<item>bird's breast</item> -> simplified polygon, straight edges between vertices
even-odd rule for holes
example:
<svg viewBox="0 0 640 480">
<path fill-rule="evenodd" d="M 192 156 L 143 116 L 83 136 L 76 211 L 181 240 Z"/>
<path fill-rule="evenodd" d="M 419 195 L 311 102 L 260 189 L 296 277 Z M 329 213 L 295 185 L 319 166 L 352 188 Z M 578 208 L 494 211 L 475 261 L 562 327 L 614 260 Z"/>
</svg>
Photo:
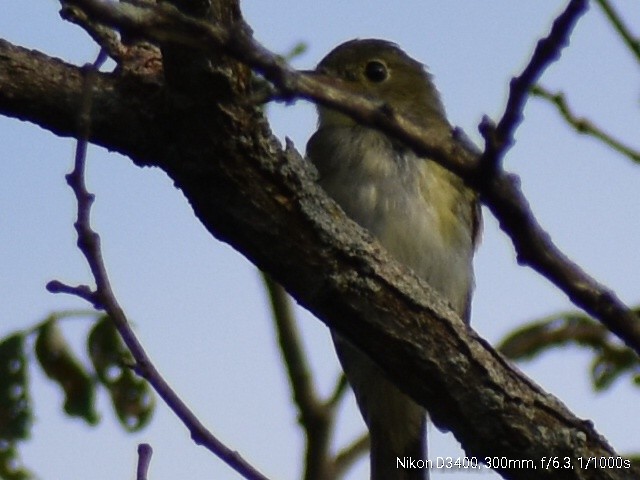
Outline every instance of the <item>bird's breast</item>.
<svg viewBox="0 0 640 480">
<path fill-rule="evenodd" d="M 460 190 L 460 185 L 450 173 L 435 163 L 416 156 L 412 151 L 395 147 L 387 136 L 373 130 L 361 128 L 355 136 L 352 129 L 333 129 L 323 137 L 320 129 L 309 142 L 308 154 L 318 169 L 322 186 L 337 202 L 350 217 L 373 234 L 389 252 L 440 292 L 462 316 L 467 306 L 468 295 L 472 285 L 471 257 L 473 250 L 471 226 L 464 211 L 464 196 Z"/>
</svg>

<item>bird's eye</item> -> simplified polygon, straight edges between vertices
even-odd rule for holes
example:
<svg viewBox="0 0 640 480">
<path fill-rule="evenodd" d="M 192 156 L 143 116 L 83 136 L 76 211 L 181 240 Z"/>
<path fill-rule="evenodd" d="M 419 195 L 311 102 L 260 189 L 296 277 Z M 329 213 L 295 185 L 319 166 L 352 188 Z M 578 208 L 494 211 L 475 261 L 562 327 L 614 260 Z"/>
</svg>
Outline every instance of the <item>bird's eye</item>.
<svg viewBox="0 0 640 480">
<path fill-rule="evenodd" d="M 385 64 L 380 61 L 376 60 L 372 60 L 366 64 L 365 69 L 365 74 L 368 79 L 373 82 L 378 83 L 385 81 L 388 77 L 388 70 Z"/>
</svg>

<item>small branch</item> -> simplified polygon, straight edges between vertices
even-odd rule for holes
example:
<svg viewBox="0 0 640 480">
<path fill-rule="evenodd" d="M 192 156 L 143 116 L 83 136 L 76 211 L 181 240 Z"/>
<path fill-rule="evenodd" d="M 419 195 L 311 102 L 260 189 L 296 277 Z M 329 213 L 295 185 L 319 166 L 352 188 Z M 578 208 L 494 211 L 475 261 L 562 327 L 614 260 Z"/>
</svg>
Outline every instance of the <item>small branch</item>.
<svg viewBox="0 0 640 480">
<path fill-rule="evenodd" d="M 615 29 L 620 35 L 624 42 L 635 56 L 636 60 L 640 62 L 640 40 L 632 35 L 630 30 L 624 22 L 622 18 L 613 7 L 608 0 L 596 0 Z"/>
<path fill-rule="evenodd" d="M 269 295 L 280 348 L 288 375 L 294 399 L 300 413 L 300 422 L 305 432 L 306 440 L 305 467 L 304 480 L 335 478 L 342 476 L 355 461 L 369 450 L 369 438 L 367 434 L 339 452 L 332 458 L 329 453 L 331 428 L 335 417 L 335 407 L 348 389 L 348 384 L 345 374 L 341 374 L 332 393 L 325 402 L 320 402 L 317 392 L 298 331 L 288 294 L 281 285 L 274 281 L 269 275 L 262 273 L 263 280 Z"/>
<path fill-rule="evenodd" d="M 50 293 L 63 293 L 80 297 L 93 305 L 94 308 L 98 309 L 102 309 L 102 306 L 95 292 L 86 285 L 81 285 L 74 287 L 63 283 L 57 280 L 53 280 L 47 283 L 46 288 Z"/>
<path fill-rule="evenodd" d="M 552 93 L 539 84 L 532 88 L 532 95 L 545 99 L 555 106 L 564 119 L 576 132 L 594 137 L 602 142 L 611 148 L 625 156 L 634 162 L 640 164 L 640 151 L 636 150 L 631 147 L 626 145 L 601 129 L 588 119 L 576 116 L 571 110 L 567 102 L 564 94 L 560 92 L 556 93 Z"/>
<path fill-rule="evenodd" d="M 568 44 L 571 33 L 579 18 L 586 12 L 588 5 L 588 0 L 571 0 L 568 6 L 554 21 L 548 36 L 538 41 L 531 59 L 521 74 L 511 80 L 508 99 L 504 114 L 494 129 L 489 128 L 488 121 L 484 119 L 480 130 L 485 139 L 486 147 L 481 161 L 487 170 L 487 175 L 492 176 L 498 167 L 507 151 L 514 144 L 514 132 L 523 120 L 523 111 L 532 88 L 549 65 L 560 58 L 561 50 Z M 488 130 L 494 130 L 490 135 Z"/>
<path fill-rule="evenodd" d="M 337 380 L 333 391 L 327 400 L 326 405 L 334 409 L 344 396 L 347 391 L 349 386 L 348 381 L 344 372 L 341 372 Z"/>
<path fill-rule="evenodd" d="M 310 368 L 307 363 L 307 357 L 304 352 L 289 297 L 284 288 L 269 276 L 263 273 L 263 280 L 269 294 L 279 345 L 292 389 L 294 399 L 300 413 L 300 422 L 305 432 L 306 440 L 305 467 L 304 480 L 325 479 L 329 463 L 330 430 L 333 424 L 333 411 L 318 399 Z"/>
<path fill-rule="evenodd" d="M 237 472 L 248 480 L 269 480 L 249 464 L 236 452 L 230 449 L 214 436 L 198 419 L 158 372 L 132 329 L 124 312 L 113 293 L 102 256 L 100 238 L 90 225 L 90 214 L 94 196 L 87 191 L 84 178 L 87 143 L 90 134 L 91 96 L 99 62 L 104 61 L 105 57 L 103 51 L 93 66 L 84 67 L 85 82 L 80 113 L 78 119 L 78 140 L 73 171 L 66 178 L 75 195 L 78 207 L 75 227 L 78 237 L 78 246 L 89 265 L 96 283 L 96 289 L 93 293 L 87 286 L 71 287 L 56 281 L 48 283 L 49 290 L 73 294 L 100 306 L 109 315 L 135 360 L 135 370 L 152 385 L 158 394 L 187 427 L 196 443 L 204 446 Z"/>
<path fill-rule="evenodd" d="M 149 467 L 153 451 L 151 446 L 146 443 L 142 443 L 138 445 L 138 462 L 137 467 L 136 480 L 147 480 L 148 469 Z"/>
<path fill-rule="evenodd" d="M 312 419 L 317 416 L 319 411 L 322 407 L 317 396 L 310 368 L 307 362 L 307 357 L 304 352 L 289 298 L 284 288 L 263 272 L 262 277 L 268 292 L 277 333 L 279 346 L 281 351 L 295 401 L 300 411 L 301 420 L 304 426 L 308 421 L 313 423 Z"/>
<path fill-rule="evenodd" d="M 334 462 L 334 467 L 333 471 L 336 477 L 339 478 L 343 476 L 354 463 L 370 450 L 370 439 L 368 433 L 364 433 L 364 434 L 336 454 Z"/>
</svg>

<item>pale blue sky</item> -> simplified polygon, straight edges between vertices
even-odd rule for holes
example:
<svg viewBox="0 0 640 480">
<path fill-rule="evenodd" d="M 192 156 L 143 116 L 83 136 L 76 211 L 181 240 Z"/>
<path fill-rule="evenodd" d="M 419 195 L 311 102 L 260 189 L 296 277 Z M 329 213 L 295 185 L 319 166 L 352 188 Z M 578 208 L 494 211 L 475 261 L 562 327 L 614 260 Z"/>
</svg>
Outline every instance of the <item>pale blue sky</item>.
<svg viewBox="0 0 640 480">
<path fill-rule="evenodd" d="M 88 187 L 98 195 L 93 214 L 115 289 L 156 365 L 181 396 L 219 437 L 272 479 L 298 478 L 302 444 L 258 275 L 242 256 L 210 236 L 194 217 L 185 199 L 161 170 L 136 168 L 128 159 L 91 147 L 88 169 Z M 295 67 L 309 68 L 338 43 L 358 36 L 391 39 L 430 67 L 452 122 L 461 126 L 477 141 L 477 124 L 484 113 L 496 118 L 503 110 L 509 78 L 522 69 L 538 37 L 547 32 L 551 20 L 566 1 L 461 0 L 310 2 L 305 0 L 243 1 L 243 10 L 258 39 L 275 52 L 283 52 L 302 39 L 310 45 L 307 54 L 295 60 Z M 640 257 L 637 253 L 640 224 L 638 193 L 640 170 L 591 139 L 578 138 L 559 120 L 553 108 L 536 99 L 530 101 L 516 144 L 506 159 L 506 168 L 521 175 L 523 187 L 537 216 L 563 250 L 631 304 L 640 301 Z M 0 336 L 35 323 L 53 309 L 86 307 L 79 299 L 48 294 L 43 287 L 53 277 L 74 284 L 90 281 L 84 260 L 75 248 L 73 199 L 63 177 L 71 166 L 73 143 L 29 124 L 0 117 L 2 151 L 0 201 L 0 295 L 4 303 Z M 205 450 L 193 444 L 179 421 L 161 404 L 150 427 L 135 436 L 120 432 L 104 396 L 98 399 L 104 422 L 94 429 L 60 415 L 62 398 L 56 387 L 44 380 L 39 369 L 32 369 L 36 418 L 33 440 L 23 446 L 24 461 L 45 479 L 81 479 L 106 480 L 134 478 L 137 442 L 146 441 L 154 447 L 150 479 L 234 479 L 239 477 Z M 541 82 L 552 89 L 566 89 L 572 106 L 628 141 L 638 139 L 638 65 L 614 35 L 595 4 L 579 24 L 561 62 L 549 69 Z M 512 246 L 487 213 L 484 238 L 476 260 L 477 285 L 471 324 L 487 339 L 494 342 L 520 322 L 572 307 L 564 295 L 532 271 L 515 265 Z M 593 395 L 588 382 L 589 356 L 573 348 L 521 366 L 525 372 L 567 404 L 577 415 L 591 419 L 619 452 L 638 451 L 637 393 L 622 381 L 605 394 Z M 92 60 L 97 50 L 81 29 L 58 18 L 56 1 L 4 0 L 0 37 L 79 64 Z M 321 388 L 328 392 L 339 370 L 327 331 L 321 323 L 301 311 L 303 332 Z M 312 105 L 300 101 L 296 105 L 270 107 L 273 129 L 280 139 L 289 136 L 301 151 L 316 124 Z M 338 426 L 340 445 L 364 428 L 355 407 L 349 402 Z M 453 438 L 431 429 L 431 457 L 461 455 Z M 640 25 L 640 10 L 623 0 L 616 3 L 631 25 Z M 79 319 L 64 326 L 71 338 L 81 338 L 88 327 Z M 365 478 L 367 467 L 363 461 L 350 478 Z M 445 478 L 477 478 L 465 473 Z"/>
</svg>

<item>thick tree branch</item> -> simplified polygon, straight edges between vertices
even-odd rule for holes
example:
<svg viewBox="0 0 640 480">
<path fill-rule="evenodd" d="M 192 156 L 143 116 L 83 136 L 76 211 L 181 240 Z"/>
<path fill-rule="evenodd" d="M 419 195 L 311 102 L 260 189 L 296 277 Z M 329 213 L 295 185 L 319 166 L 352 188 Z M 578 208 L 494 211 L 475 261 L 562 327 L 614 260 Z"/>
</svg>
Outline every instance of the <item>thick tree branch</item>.
<svg viewBox="0 0 640 480">
<path fill-rule="evenodd" d="M 251 37 L 246 26 L 240 22 L 230 28 L 203 22 L 185 16 L 171 7 L 143 7 L 92 0 L 73 0 L 68 2 L 86 10 L 96 20 L 157 42 L 170 41 L 215 52 L 222 50 L 259 71 L 287 97 L 304 97 L 347 113 L 362 122 L 381 128 L 402 140 L 421 154 L 427 155 L 459 175 L 470 185 L 479 191 L 482 200 L 497 218 L 501 227 L 511 238 L 517 253 L 519 262 L 535 269 L 564 291 L 575 304 L 599 320 L 640 354 L 640 320 L 613 292 L 590 276 L 560 251 L 534 217 L 516 177 L 496 167 L 487 179 L 487 170 L 478 153 L 473 151 L 453 132 L 445 136 L 438 132 L 424 131 L 384 105 L 351 94 L 340 87 L 300 73 L 287 66 L 281 59 L 264 48 Z M 531 68 L 527 67 L 521 79 L 523 85 L 539 76 L 539 69 L 544 68 L 566 40 L 568 32 L 576 19 L 586 8 L 587 0 L 572 0 L 565 11 L 558 18 L 547 40 L 540 43 L 539 54 L 533 56 Z M 514 87 L 514 112 L 505 111 L 502 144 L 507 146 L 509 133 L 517 124 L 518 112 L 524 104 L 523 92 Z"/>
<path fill-rule="evenodd" d="M 0 112 L 8 116 L 35 123 L 57 135 L 77 137 L 77 123 L 82 95 L 82 74 L 80 68 L 35 51 L 20 48 L 0 39 Z M 124 153 L 129 151 L 139 162 L 144 158 L 162 158 L 156 155 L 162 143 L 163 132 L 171 127 L 171 119 L 158 123 L 163 99 L 158 80 L 153 77 L 120 78 L 116 75 L 100 73 L 95 80 L 92 101 L 92 142 L 105 146 L 118 145 L 117 150 Z M 152 137 L 141 142 L 140 131 Z"/>
<path fill-rule="evenodd" d="M 173 97 L 157 79 L 123 78 L 99 74 L 93 99 L 96 113 L 92 121 L 92 141 L 128 155 L 138 164 L 161 166 L 184 192 L 201 221 L 217 238 L 229 242 L 262 269 L 270 273 L 304 305 L 374 358 L 397 384 L 428 409 L 435 422 L 451 429 L 470 455 L 534 460 L 537 470 L 499 469 L 506 478 L 626 479 L 635 474 L 627 469 L 581 469 L 577 458 L 616 456 L 614 451 L 589 423 L 578 419 L 560 403 L 514 369 L 483 340 L 461 322 L 430 288 L 389 258 L 374 240 L 350 220 L 315 184 L 312 171 L 292 148 L 282 151 L 256 109 L 241 104 L 244 78 L 229 78 L 230 94 L 204 106 L 197 101 L 200 92 L 193 91 L 194 100 Z M 77 68 L 0 42 L 0 112 L 32 121 L 61 134 L 75 136 L 81 85 Z M 248 50 L 242 60 L 251 59 L 268 78 L 292 92 L 294 87 L 306 97 L 351 110 L 363 121 L 371 122 L 396 134 L 421 152 L 431 154 L 468 179 L 472 179 L 478 158 L 451 137 L 436 138 L 418 130 L 386 109 L 294 72 L 262 50 Z M 521 241 L 532 231 L 540 236 L 514 181 L 504 173 L 487 187 L 494 193 L 488 197 L 495 205 L 504 196 L 501 222 L 514 228 Z M 574 296 L 609 318 L 620 312 L 623 321 L 628 310 L 577 269 L 560 274 L 564 286 L 577 282 Z M 556 471 L 541 468 L 541 458 L 556 455 L 571 458 L 575 469 Z M 242 41 L 224 44 L 225 51 L 236 56 L 247 47 L 245 31 L 236 29 Z M 545 262 L 567 268 L 553 250 Z M 537 251 L 548 247 L 544 234 L 540 245 L 531 248 Z M 204 37 L 203 46 L 214 48 L 211 38 Z M 60 94 L 57 99 L 39 86 Z M 48 114 L 43 105 L 55 110 L 56 115 Z M 599 296 L 610 297 L 613 302 L 602 302 Z M 231 72 L 241 68 L 230 62 Z"/>
</svg>

